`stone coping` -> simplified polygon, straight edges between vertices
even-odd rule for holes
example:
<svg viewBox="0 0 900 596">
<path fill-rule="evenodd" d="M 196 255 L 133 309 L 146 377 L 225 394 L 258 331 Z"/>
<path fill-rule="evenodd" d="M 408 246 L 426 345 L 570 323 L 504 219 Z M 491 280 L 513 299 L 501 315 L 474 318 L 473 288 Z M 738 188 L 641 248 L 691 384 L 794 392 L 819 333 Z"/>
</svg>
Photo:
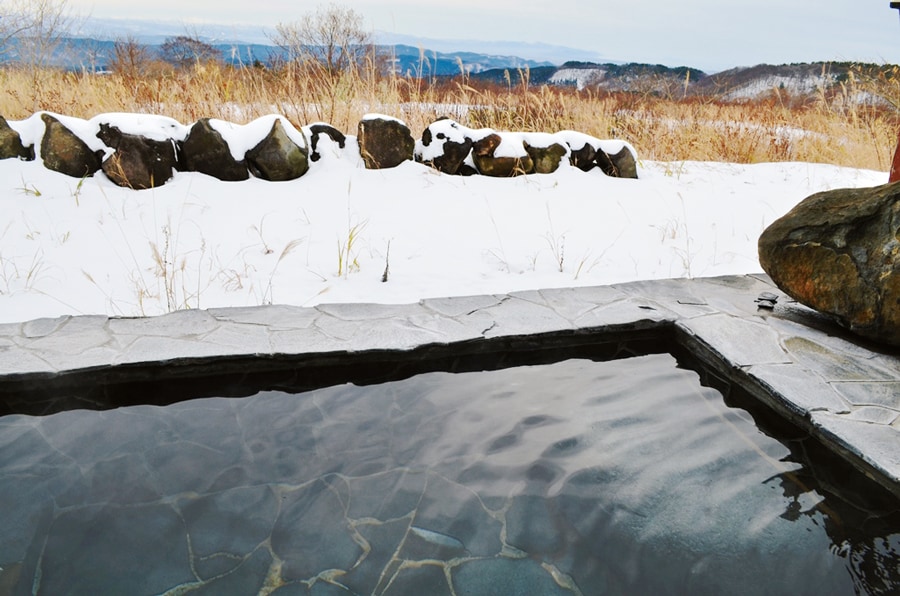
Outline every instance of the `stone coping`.
<svg viewBox="0 0 900 596">
<path fill-rule="evenodd" d="M 384 363 L 515 349 L 553 349 L 558 346 L 636 340 L 673 342 L 729 382 L 738 385 L 820 441 L 896 495 L 900 497 L 900 350 L 876 347 L 846 333 L 828 319 L 788 299 L 763 274 L 714 278 L 647 281 L 597 287 L 536 290 L 494 295 L 428 299 L 409 305 L 327 304 L 314 307 L 272 306 L 181 311 L 153 318 L 111 318 L 104 316 L 71 316 L 0 325 L 0 415 L 15 412 L 34 414 L 73 407 L 112 407 L 123 404 L 92 397 L 77 397 L 62 408 L 53 404 L 61 393 L 72 394 L 72 388 L 178 379 L 302 368 L 306 374 L 344 362 L 373 364 L 376 368 Z M 755 300 L 763 291 L 777 294 L 780 300 L 773 310 L 759 307 Z"/>
</svg>

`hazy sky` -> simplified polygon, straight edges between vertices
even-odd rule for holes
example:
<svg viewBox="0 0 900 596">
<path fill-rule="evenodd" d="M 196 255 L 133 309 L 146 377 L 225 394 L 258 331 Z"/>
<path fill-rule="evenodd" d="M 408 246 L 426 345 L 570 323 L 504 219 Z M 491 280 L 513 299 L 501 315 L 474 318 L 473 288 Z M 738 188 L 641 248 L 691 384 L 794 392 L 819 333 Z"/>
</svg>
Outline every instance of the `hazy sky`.
<svg viewBox="0 0 900 596">
<path fill-rule="evenodd" d="M 889 0 L 616 0 L 354 0 L 341 3 L 358 11 L 372 30 L 442 39 L 540 42 L 594 51 L 608 59 L 692 66 L 711 71 L 756 64 L 837 60 L 900 63 L 900 14 L 889 7 Z M 204 22 L 227 24 L 268 26 L 296 20 L 325 2 L 314 0 L 239 0 L 69 0 L 69 6 L 78 12 L 96 17 L 164 19 L 194 26 Z"/>
</svg>

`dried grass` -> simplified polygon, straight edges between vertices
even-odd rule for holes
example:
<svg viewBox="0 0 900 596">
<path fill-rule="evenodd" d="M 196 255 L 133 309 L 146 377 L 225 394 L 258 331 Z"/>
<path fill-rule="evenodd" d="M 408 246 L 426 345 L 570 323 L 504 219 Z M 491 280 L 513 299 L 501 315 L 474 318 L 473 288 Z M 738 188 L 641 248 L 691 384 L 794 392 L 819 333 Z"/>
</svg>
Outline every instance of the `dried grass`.
<svg viewBox="0 0 900 596">
<path fill-rule="evenodd" d="M 31 72 L 9 68 L 0 69 L 0 115 L 12 120 L 28 118 L 35 107 L 86 119 L 103 112 L 161 113 L 188 124 L 206 116 L 242 123 L 269 113 L 281 113 L 297 126 L 323 121 L 349 134 L 356 134 L 356 125 L 365 113 L 379 112 L 401 117 L 416 134 L 439 116 L 449 116 L 472 128 L 489 127 L 499 130 L 538 131 L 578 130 L 599 138 L 618 138 L 632 143 L 643 159 L 668 161 L 703 160 L 748 163 L 775 161 L 817 162 L 887 171 L 900 124 L 897 107 L 900 103 L 900 83 L 890 69 L 864 70 L 846 80 L 836 92 L 821 93 L 816 98 L 800 100 L 775 89 L 766 98 L 740 103 L 728 103 L 676 93 L 668 94 L 579 91 L 529 83 L 527 71 L 510 73 L 505 85 L 477 84 L 465 76 L 441 80 L 379 75 L 376 63 L 334 75 L 312 65 L 295 64 L 276 69 L 225 66 L 209 62 L 181 72 L 153 63 L 140 76 L 118 73 L 100 75 L 45 70 L 37 79 Z"/>
</svg>

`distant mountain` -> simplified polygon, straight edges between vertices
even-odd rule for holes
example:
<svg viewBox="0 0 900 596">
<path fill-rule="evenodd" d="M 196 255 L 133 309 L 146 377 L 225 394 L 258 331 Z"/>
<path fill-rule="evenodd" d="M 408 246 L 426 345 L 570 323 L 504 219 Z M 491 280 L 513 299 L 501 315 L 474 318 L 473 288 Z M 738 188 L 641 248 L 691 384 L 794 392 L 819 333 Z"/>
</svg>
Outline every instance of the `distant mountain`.
<svg viewBox="0 0 900 596">
<path fill-rule="evenodd" d="M 651 94 L 668 97 L 703 96 L 727 102 L 737 102 L 757 99 L 779 93 L 784 98 L 807 99 L 843 91 L 841 85 L 849 80 L 851 69 L 862 68 L 869 72 L 869 76 L 876 76 L 879 72 L 891 69 L 890 65 L 860 65 L 844 62 L 826 62 L 774 65 L 767 64 L 736 68 L 709 75 L 695 68 L 631 63 L 623 64 L 580 62 L 568 62 L 556 67 L 539 67 L 530 69 L 528 73 L 529 84 L 542 84 L 598 91 L 618 91 Z M 472 75 L 472 79 L 506 85 L 508 76 L 512 84 L 517 84 L 525 73 L 502 68 L 486 70 Z M 873 101 L 873 98 L 861 93 L 854 101 Z"/>
<path fill-rule="evenodd" d="M 381 52 L 394 57 L 394 71 L 402 75 L 421 76 L 448 76 L 458 75 L 464 72 L 471 74 L 492 70 L 546 67 L 552 67 L 553 63 L 546 61 L 527 60 L 513 55 L 490 55 L 473 52 L 442 52 L 405 45 L 395 45 L 391 46 L 378 46 Z"/>
<path fill-rule="evenodd" d="M 402 45 L 417 48 L 426 48 L 430 51 L 449 53 L 466 52 L 490 56 L 515 56 L 526 61 L 557 65 L 572 61 L 609 62 L 618 62 L 597 53 L 569 47 L 540 43 L 501 41 L 490 41 L 463 39 L 439 39 L 379 32 L 375 33 L 375 40 L 381 45 Z"/>
<path fill-rule="evenodd" d="M 546 84 L 565 87 L 611 91 L 635 91 L 648 92 L 659 91 L 684 84 L 685 80 L 697 80 L 708 76 L 702 71 L 685 67 L 672 68 L 668 66 L 631 63 L 626 64 L 579 62 L 567 62 L 560 66 L 536 68 L 531 69 L 528 74 L 530 84 Z M 486 70 L 473 76 L 473 79 L 505 84 L 508 74 L 505 69 Z M 519 81 L 519 73 L 512 73 L 513 83 Z"/>
<path fill-rule="evenodd" d="M 835 92 L 847 80 L 853 64 L 828 62 L 741 67 L 711 74 L 686 66 L 672 67 L 661 65 L 570 60 L 557 65 L 553 60 L 522 56 L 515 53 L 487 53 L 472 51 L 446 51 L 429 47 L 399 43 L 376 46 L 385 64 L 401 75 L 425 78 L 455 76 L 465 72 L 473 80 L 503 85 L 516 84 L 526 75 L 530 85 L 547 85 L 604 91 L 632 92 L 672 97 L 697 96 L 713 97 L 721 101 L 738 101 L 751 100 L 776 93 L 799 99 Z M 251 28 L 212 31 L 206 26 L 204 35 L 187 32 L 209 43 L 218 50 L 224 62 L 235 65 L 270 64 L 283 57 L 280 49 L 270 43 L 228 40 L 250 35 Z M 97 38 L 73 38 L 64 40 L 50 61 L 51 65 L 74 70 L 102 71 L 107 69 L 113 55 L 114 42 L 109 35 L 96 31 Z M 117 21 L 116 39 L 129 37 L 145 45 L 151 54 L 159 54 L 161 44 L 169 36 L 162 33 L 171 30 L 171 23 L 155 25 L 146 21 L 135 21 L 133 29 L 128 21 Z M 497 41 L 492 47 L 499 50 L 527 49 L 528 44 L 509 44 Z M 555 56 L 579 51 L 553 46 L 536 46 L 548 49 Z M 1 59 L 17 60 L 17 49 L 14 43 Z M 868 65 L 875 73 L 891 66 Z M 257 39 L 266 37 L 257 32 Z"/>
<path fill-rule="evenodd" d="M 548 61 L 527 60 L 513 55 L 489 55 L 472 52 L 441 52 L 404 45 L 380 46 L 375 49 L 396 72 L 403 75 L 426 77 L 458 75 L 462 72 L 477 73 L 492 69 L 504 69 L 533 68 L 553 65 Z M 114 41 L 89 38 L 69 38 L 62 41 L 49 62 L 53 66 L 74 70 L 102 71 L 107 69 L 114 54 Z M 218 41 L 208 38 L 203 39 L 218 50 L 224 62 L 233 65 L 261 63 L 268 66 L 284 56 L 281 48 L 268 44 Z M 140 41 L 152 55 L 159 56 L 161 46 L 164 40 L 148 41 L 146 37 Z M 4 57 L 7 61 L 15 61 L 21 58 L 19 49 L 14 42 Z"/>
<path fill-rule="evenodd" d="M 757 98 L 775 91 L 784 92 L 793 96 L 810 96 L 827 91 L 847 80 L 851 69 L 854 65 L 850 63 L 817 62 L 813 63 L 770 65 L 765 64 L 748 67 L 741 67 L 719 72 L 700 81 L 693 87 L 692 93 L 704 95 L 714 95 L 726 101 L 737 101 Z"/>
</svg>

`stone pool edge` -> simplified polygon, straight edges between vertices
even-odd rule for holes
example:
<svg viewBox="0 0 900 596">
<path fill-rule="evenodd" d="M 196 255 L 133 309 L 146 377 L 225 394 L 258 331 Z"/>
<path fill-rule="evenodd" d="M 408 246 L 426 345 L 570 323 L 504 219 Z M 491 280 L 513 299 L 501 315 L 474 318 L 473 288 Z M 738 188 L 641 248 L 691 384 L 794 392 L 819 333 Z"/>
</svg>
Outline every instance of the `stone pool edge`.
<svg viewBox="0 0 900 596">
<path fill-rule="evenodd" d="M 644 281 L 605 286 L 535 290 L 507 294 L 428 299 L 405 305 L 357 304 L 323 304 L 315 307 L 271 306 L 222 308 L 176 312 L 152 318 L 111 318 L 104 316 L 71 316 L 0 325 L 0 398 L 5 403 L 25 387 L 57 384 L 68 379 L 108 382 L 159 374 L 187 375 L 210 366 L 226 367 L 252 361 L 268 361 L 273 368 L 308 358 L 366 358 L 366 354 L 416 356 L 431 346 L 472 348 L 483 344 L 502 349 L 506 342 L 541 344 L 554 338 L 578 336 L 587 342 L 623 337 L 666 335 L 728 381 L 739 384 L 778 413 L 806 431 L 900 498 L 900 352 L 874 346 L 849 335 L 825 318 L 791 301 L 762 274 L 727 277 Z M 774 310 L 760 308 L 755 300 L 764 290 L 780 296 Z"/>
</svg>

